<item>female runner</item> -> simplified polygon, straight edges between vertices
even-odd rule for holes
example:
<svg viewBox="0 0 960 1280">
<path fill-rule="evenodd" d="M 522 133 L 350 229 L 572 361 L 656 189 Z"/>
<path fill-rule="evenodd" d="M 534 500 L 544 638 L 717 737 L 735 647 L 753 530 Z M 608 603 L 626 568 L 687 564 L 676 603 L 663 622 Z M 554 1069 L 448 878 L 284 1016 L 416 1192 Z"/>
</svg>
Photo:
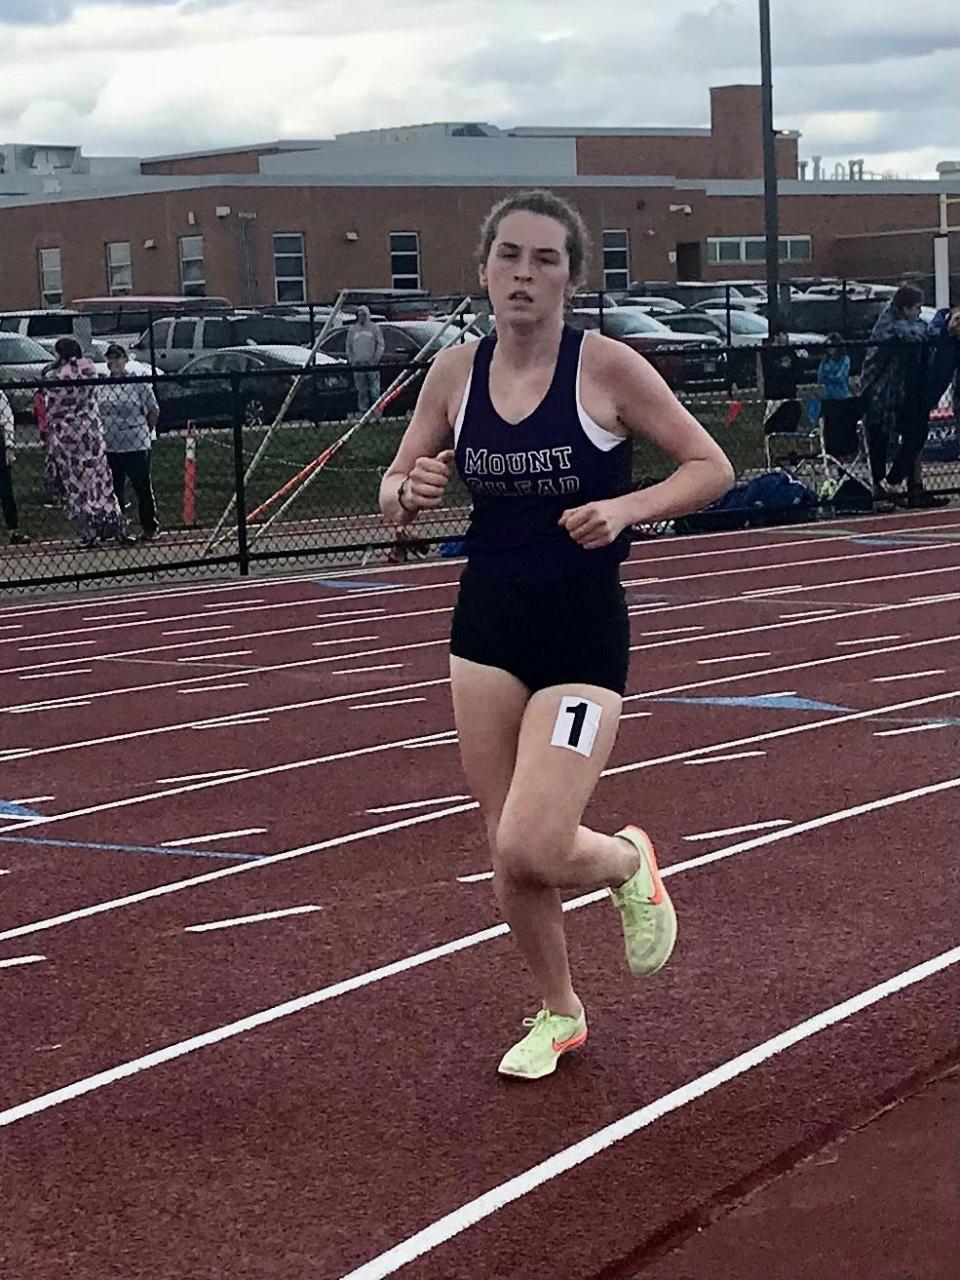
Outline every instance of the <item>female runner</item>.
<svg viewBox="0 0 960 1280">
<path fill-rule="evenodd" d="M 560 890 L 608 888 L 621 916 L 629 967 L 636 973 L 653 974 L 666 963 L 675 945 L 677 920 L 648 835 L 635 825 L 608 836 L 581 826 L 581 818 L 615 742 L 629 663 L 629 626 L 618 566 L 629 552 L 629 526 L 681 516 L 700 509 L 724 493 L 735 478 L 726 456 L 645 359 L 620 342 L 565 326 L 564 307 L 583 279 L 588 237 L 578 211 L 550 191 L 529 191 L 495 205 L 482 227 L 479 276 L 495 313 L 495 336 L 440 352 L 428 372 L 412 418 L 379 493 L 382 514 L 396 528 L 441 505 L 453 462 L 473 497 L 465 568 L 451 628 L 452 693 L 463 768 L 486 823 L 498 903 L 532 975 L 543 1006 L 499 1064 L 501 1074 L 531 1080 L 553 1073 L 561 1055 L 587 1039 L 586 1013 L 570 978 Z M 649 438 L 679 465 L 668 479 L 639 492 L 631 490 L 631 435 Z"/>
</svg>

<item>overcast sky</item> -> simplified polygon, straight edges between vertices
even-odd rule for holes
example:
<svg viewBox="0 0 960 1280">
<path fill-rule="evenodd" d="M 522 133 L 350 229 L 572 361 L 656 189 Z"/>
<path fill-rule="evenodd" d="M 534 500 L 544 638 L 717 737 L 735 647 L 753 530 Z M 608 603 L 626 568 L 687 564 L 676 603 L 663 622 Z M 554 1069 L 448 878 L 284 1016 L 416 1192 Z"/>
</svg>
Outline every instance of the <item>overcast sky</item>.
<svg viewBox="0 0 960 1280">
<path fill-rule="evenodd" d="M 328 137 L 348 130 L 435 120 L 484 120 L 498 125 L 701 126 L 709 123 L 708 89 L 713 84 L 759 82 L 757 0 L 312 0 L 0 0 L 0 142 L 79 143 L 90 154 L 148 155 L 294 137 Z M 956 0 L 773 0 L 776 125 L 802 131 L 801 156 L 821 154 L 831 162 L 865 156 L 868 170 L 934 178 L 937 161 L 960 158 L 960 19 Z"/>
</svg>

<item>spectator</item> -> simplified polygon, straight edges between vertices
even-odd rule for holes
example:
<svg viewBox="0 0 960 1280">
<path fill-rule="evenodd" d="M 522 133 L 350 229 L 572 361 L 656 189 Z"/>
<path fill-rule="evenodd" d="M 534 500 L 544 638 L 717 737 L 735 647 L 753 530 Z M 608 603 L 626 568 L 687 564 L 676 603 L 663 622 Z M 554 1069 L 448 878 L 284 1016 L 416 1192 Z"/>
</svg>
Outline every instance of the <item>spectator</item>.
<svg viewBox="0 0 960 1280">
<path fill-rule="evenodd" d="M 383 335 L 379 324 L 372 320 L 369 308 L 362 304 L 357 311 L 357 320 L 348 328 L 346 340 L 346 355 L 351 366 L 356 366 L 353 375 L 358 398 L 358 411 L 362 416 L 380 397 L 380 370 L 368 366 L 378 366 L 382 359 L 385 347 Z"/>
<path fill-rule="evenodd" d="M 13 488 L 12 466 L 15 461 L 15 421 L 13 409 L 6 394 L 0 389 L 0 505 L 12 545 L 29 543 L 30 538 L 19 530 L 19 516 Z"/>
<path fill-rule="evenodd" d="M 770 333 L 767 342 L 760 351 L 760 386 L 767 403 L 764 418 L 764 434 L 793 434 L 797 432 L 801 416 L 801 407 L 798 397 L 798 390 L 801 379 L 801 363 L 795 351 L 789 344 L 789 333 L 784 327 L 775 327 Z"/>
<path fill-rule="evenodd" d="M 906 482 L 906 504 L 915 507 L 945 506 L 949 499 L 927 493 L 922 486 L 916 468 L 929 428 L 927 393 L 930 352 L 928 325 L 921 317 L 923 294 L 915 285 L 905 285 L 900 287 L 875 324 L 870 338 L 875 344 L 867 352 L 861 380 L 865 422 L 875 499 L 883 503 L 900 497 L 899 488 Z M 889 471 L 887 465 L 893 435 L 899 435 L 900 442 Z"/>
<path fill-rule="evenodd" d="M 80 536 L 80 546 L 87 548 L 109 538 L 122 542 L 136 541 L 123 534 L 121 511 L 114 491 L 110 469 L 107 460 L 96 389 L 92 382 L 96 375 L 94 365 L 83 356 L 81 347 L 75 339 L 66 337 L 58 340 L 55 347 L 57 359 L 42 372 L 47 385 L 44 390 L 45 444 L 52 463 L 58 493 Z"/>
<path fill-rule="evenodd" d="M 159 417 L 159 406 L 150 382 L 126 382 L 128 353 L 122 345 L 115 343 L 109 346 L 106 353 L 110 382 L 98 393 L 107 455 L 117 500 L 122 513 L 124 506 L 125 482 L 128 477 L 137 497 L 142 540 L 149 541 L 156 539 L 160 533 L 156 503 L 151 480 L 151 445 Z"/>
<path fill-rule="evenodd" d="M 929 411 L 935 409 L 951 385 L 954 414 L 960 413 L 960 398 L 958 394 L 958 380 L 960 360 L 960 307 L 940 309 L 930 323 L 929 334 L 934 343 L 928 370 L 927 394 L 926 399 Z"/>
<path fill-rule="evenodd" d="M 856 456 L 858 449 L 856 415 L 860 404 L 850 396 L 850 357 L 845 351 L 843 337 L 835 332 L 829 336 L 827 354 L 821 361 L 818 370 L 825 447 L 829 454 L 842 460 L 848 460 Z"/>
</svg>

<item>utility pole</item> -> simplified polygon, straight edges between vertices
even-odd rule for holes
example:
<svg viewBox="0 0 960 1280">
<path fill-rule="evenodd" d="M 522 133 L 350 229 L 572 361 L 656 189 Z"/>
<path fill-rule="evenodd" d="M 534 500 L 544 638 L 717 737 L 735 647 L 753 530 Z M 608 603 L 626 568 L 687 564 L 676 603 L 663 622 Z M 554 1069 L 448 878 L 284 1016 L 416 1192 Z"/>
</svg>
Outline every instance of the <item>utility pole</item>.
<svg viewBox="0 0 960 1280">
<path fill-rule="evenodd" d="M 767 317 L 771 332 L 780 320 L 779 267 L 780 262 L 778 188 L 776 141 L 773 120 L 773 98 L 770 0 L 759 0 L 762 77 L 762 111 L 764 178 L 767 292 Z"/>
</svg>

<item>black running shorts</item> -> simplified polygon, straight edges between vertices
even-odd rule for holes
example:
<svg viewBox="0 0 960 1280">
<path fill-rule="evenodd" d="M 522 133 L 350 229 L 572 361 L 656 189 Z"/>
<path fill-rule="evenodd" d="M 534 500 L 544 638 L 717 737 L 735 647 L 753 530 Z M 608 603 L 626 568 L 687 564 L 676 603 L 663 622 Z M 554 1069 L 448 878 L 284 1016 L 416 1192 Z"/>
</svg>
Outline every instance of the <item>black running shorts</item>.
<svg viewBox="0 0 960 1280">
<path fill-rule="evenodd" d="M 625 597 L 617 566 L 595 574 L 577 575 L 552 584 L 506 582 L 481 576 L 469 564 L 463 574 L 452 623 L 451 654 L 472 662 L 504 670 L 519 679 L 532 692 L 569 684 L 587 684 L 624 694 L 629 662 L 629 624 Z"/>
</svg>

